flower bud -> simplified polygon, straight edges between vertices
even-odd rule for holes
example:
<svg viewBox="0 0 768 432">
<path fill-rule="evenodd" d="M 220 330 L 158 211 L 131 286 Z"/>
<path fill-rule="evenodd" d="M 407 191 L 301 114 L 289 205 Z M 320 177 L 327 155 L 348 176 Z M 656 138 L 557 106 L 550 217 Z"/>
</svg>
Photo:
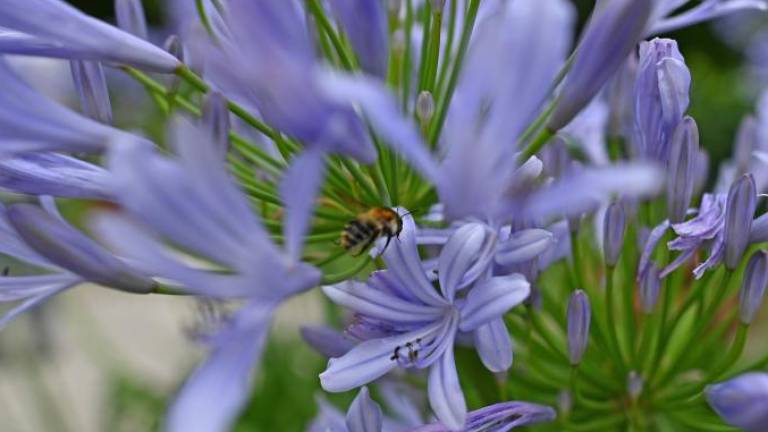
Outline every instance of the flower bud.
<svg viewBox="0 0 768 432">
<path fill-rule="evenodd" d="M 567 318 L 567 330 L 569 359 L 572 365 L 576 365 L 580 363 L 586 349 L 589 337 L 591 313 L 590 304 L 586 293 L 582 290 L 577 290 L 571 297 L 568 305 Z"/>
<path fill-rule="evenodd" d="M 222 151 L 222 156 L 225 157 L 229 147 L 230 118 L 226 98 L 221 94 L 217 92 L 212 92 L 207 95 L 202 108 L 202 122 L 205 127 L 211 134 L 212 139 L 216 143 L 216 147 Z"/>
<path fill-rule="evenodd" d="M 71 71 L 75 87 L 79 95 L 80 103 L 82 112 L 87 116 L 104 124 L 112 124 L 112 109 L 105 77 L 101 64 L 97 62 L 74 60 L 70 62 Z"/>
<path fill-rule="evenodd" d="M 612 203 L 605 212 L 604 220 L 603 241 L 604 256 L 606 265 L 610 267 L 615 267 L 623 247 L 626 223 L 625 218 L 625 213 L 621 203 Z"/>
<path fill-rule="evenodd" d="M 115 12 L 118 27 L 123 30 L 145 40 L 149 39 L 148 38 L 147 24 L 141 0 L 115 0 Z"/>
<path fill-rule="evenodd" d="M 768 430 L 768 409 L 766 409 L 766 400 L 768 400 L 768 373 L 750 372 L 719 384 L 711 385 L 706 390 L 706 394 L 709 404 L 713 409 L 726 423 L 749 432 L 762 432 Z"/>
<path fill-rule="evenodd" d="M 657 302 L 660 288 L 660 281 L 659 268 L 655 263 L 651 262 L 645 271 L 641 276 L 639 282 L 639 296 L 641 308 L 645 314 L 651 314 L 653 311 Z"/>
<path fill-rule="evenodd" d="M 737 180 L 731 187 L 728 194 L 726 208 L 724 233 L 725 249 L 725 267 L 731 270 L 736 269 L 749 242 L 751 227 L 756 206 L 756 188 L 754 180 L 751 174 L 746 174 Z"/>
<path fill-rule="evenodd" d="M 762 303 L 768 281 L 768 252 L 761 250 L 751 256 L 746 267 L 744 277 L 739 296 L 739 308 L 740 320 L 745 324 L 751 324 Z"/>
<path fill-rule="evenodd" d="M 614 0 L 594 12 L 577 50 L 576 57 L 559 96 L 556 107 L 546 126 L 549 130 L 556 131 L 567 125 L 589 102 L 623 63 L 645 32 L 653 1 L 649 0 Z"/>
<path fill-rule="evenodd" d="M 740 124 L 737 133 L 734 152 L 734 161 L 738 174 L 743 174 L 748 172 L 753 157 L 752 152 L 757 149 L 758 129 L 758 124 L 757 119 L 751 115 L 744 118 Z"/>
<path fill-rule="evenodd" d="M 671 139 L 689 104 L 689 95 L 691 76 L 675 40 L 657 38 L 649 42 L 642 43 L 640 47 L 640 62 L 634 91 L 635 107 L 635 119 L 638 135 L 637 150 L 640 156 L 666 164 L 669 157 Z"/>
<path fill-rule="evenodd" d="M 423 91 L 419 93 L 417 98 L 415 110 L 418 118 L 422 124 L 427 124 L 431 119 L 434 113 L 435 106 L 434 101 L 432 94 L 428 91 Z"/>
<path fill-rule="evenodd" d="M 634 370 L 629 372 L 627 379 L 627 390 L 629 395 L 632 400 L 636 400 L 642 392 L 644 385 L 644 379 Z"/>
<path fill-rule="evenodd" d="M 677 127 L 671 141 L 670 155 L 667 165 L 668 178 L 667 183 L 667 206 L 669 218 L 672 223 L 679 223 L 684 221 L 687 210 L 693 196 L 696 173 L 698 167 L 699 149 L 699 134 L 697 125 L 693 118 L 687 116 Z"/>
<path fill-rule="evenodd" d="M 368 389 L 364 386 L 360 390 L 357 396 L 353 401 L 349 408 L 346 418 L 347 431 L 362 432 L 378 432 L 382 430 L 382 414 L 381 409 L 378 404 L 371 399 Z"/>
<path fill-rule="evenodd" d="M 709 154 L 704 150 L 699 148 L 696 165 L 694 185 L 694 196 L 698 196 L 701 195 L 705 188 L 709 175 Z"/>
</svg>

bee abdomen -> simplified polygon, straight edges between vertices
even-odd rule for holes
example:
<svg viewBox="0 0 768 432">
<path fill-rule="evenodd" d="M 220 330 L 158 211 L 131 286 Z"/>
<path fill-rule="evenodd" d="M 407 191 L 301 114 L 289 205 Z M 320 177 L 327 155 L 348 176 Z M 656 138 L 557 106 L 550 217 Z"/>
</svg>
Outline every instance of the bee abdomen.
<svg viewBox="0 0 768 432">
<path fill-rule="evenodd" d="M 358 220 L 354 220 L 349 222 L 342 233 L 340 242 L 342 247 L 349 249 L 353 248 L 360 244 L 366 243 L 379 235 L 380 231 L 376 225 L 371 223 L 365 223 Z"/>
</svg>

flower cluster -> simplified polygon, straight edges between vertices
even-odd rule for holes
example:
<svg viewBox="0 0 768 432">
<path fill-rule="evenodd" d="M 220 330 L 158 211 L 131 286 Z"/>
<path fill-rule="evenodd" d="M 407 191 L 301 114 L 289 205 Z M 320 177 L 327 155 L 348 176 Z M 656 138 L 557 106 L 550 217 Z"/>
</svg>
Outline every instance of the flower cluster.
<svg viewBox="0 0 768 432">
<path fill-rule="evenodd" d="M 329 327 L 305 326 L 303 340 L 329 359 L 325 371 L 318 371 L 317 390 L 357 393 L 346 414 L 319 397 L 319 414 L 308 426 L 311 431 L 506 431 L 523 425 L 550 430 L 723 430 L 722 422 L 756 432 L 767 428 L 768 377 L 756 371 L 768 365 L 768 356 L 746 365 L 742 353 L 768 284 L 768 254 L 758 248 L 768 240 L 768 215 L 756 216 L 766 157 L 756 137 L 759 119 L 746 117 L 733 161 L 725 164 L 716 191 L 702 194 L 708 165 L 696 121 L 688 114 L 692 76 L 680 45 L 662 34 L 738 11 L 768 9 L 761 0 L 707 0 L 686 6 L 686 0 L 599 0 L 579 36 L 574 6 L 566 0 L 304 0 L 199 0 L 174 6 L 174 35 L 155 46 L 139 0 L 116 0 L 117 27 L 88 16 L 61 0 L 5 0 L 0 14 L 0 185 L 10 201 L 0 207 L 0 253 L 39 269 L 39 274 L 0 277 L 0 302 L 19 302 L 0 319 L 0 326 L 64 290 L 87 282 L 136 294 L 185 295 L 230 303 L 233 310 L 196 336 L 211 352 L 176 394 L 162 425 L 171 432 L 231 430 L 247 403 L 276 309 L 290 297 L 318 288 L 328 302 Z M 80 103 L 79 110 L 57 103 L 30 85 L 12 64 L 16 54 L 68 60 Z M 122 106 L 112 104 L 116 73 L 130 76 L 149 93 L 166 136 L 147 137 L 115 127 Z M 86 203 L 85 228 L 58 213 L 71 199 Z M 493 391 L 482 390 L 477 377 L 490 381 Z"/>
</svg>

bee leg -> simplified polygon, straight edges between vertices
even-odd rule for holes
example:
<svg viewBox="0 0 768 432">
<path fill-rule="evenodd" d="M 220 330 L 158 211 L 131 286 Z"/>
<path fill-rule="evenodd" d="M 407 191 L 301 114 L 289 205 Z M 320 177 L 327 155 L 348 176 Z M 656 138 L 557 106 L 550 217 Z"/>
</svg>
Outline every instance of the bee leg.
<svg viewBox="0 0 768 432">
<path fill-rule="evenodd" d="M 383 255 L 390 243 L 393 236 L 389 235 L 387 236 L 387 240 L 384 247 L 381 251 L 379 255 L 379 256 Z"/>
</svg>

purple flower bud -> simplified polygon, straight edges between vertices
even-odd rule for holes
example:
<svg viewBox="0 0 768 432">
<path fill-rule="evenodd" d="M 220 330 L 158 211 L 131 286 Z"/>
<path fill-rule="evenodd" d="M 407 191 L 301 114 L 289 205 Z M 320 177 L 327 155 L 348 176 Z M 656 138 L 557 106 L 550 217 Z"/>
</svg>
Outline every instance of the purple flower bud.
<svg viewBox="0 0 768 432">
<path fill-rule="evenodd" d="M 694 189 L 694 196 L 698 196 L 703 192 L 707 182 L 709 173 L 709 156 L 707 152 L 700 148 L 697 157 L 697 163 L 695 172 Z"/>
<path fill-rule="evenodd" d="M 225 158 L 229 147 L 230 118 L 228 107 L 228 102 L 224 96 L 217 92 L 210 92 L 205 100 L 202 109 L 202 121 L 206 130 L 210 132 L 213 140 L 217 147 L 222 153 L 222 158 Z"/>
<path fill-rule="evenodd" d="M 547 128 L 554 131 L 559 130 L 568 124 L 588 103 L 622 64 L 645 32 L 652 5 L 652 0 L 614 0 L 602 8 L 596 9 L 577 49 L 577 55 L 559 96 L 555 110 L 547 123 Z"/>
<path fill-rule="evenodd" d="M 351 432 L 380 432 L 382 429 L 382 414 L 381 409 L 376 402 L 371 399 L 368 389 L 364 386 L 360 390 L 357 396 L 353 401 L 348 410 L 346 421 L 347 430 Z"/>
<path fill-rule="evenodd" d="M 671 141 L 670 155 L 667 165 L 668 180 L 667 185 L 667 206 L 669 218 L 672 223 L 679 223 L 684 221 L 687 210 L 693 196 L 695 179 L 698 166 L 699 147 L 699 134 L 697 125 L 693 118 L 686 116 L 676 129 Z"/>
<path fill-rule="evenodd" d="M 660 281 L 659 268 L 655 263 L 651 262 L 640 278 L 639 283 L 639 296 L 641 307 L 644 313 L 649 314 L 653 312 L 658 298 L 660 286 Z"/>
<path fill-rule="evenodd" d="M 147 41 L 148 37 L 147 24 L 141 0 L 115 0 L 115 11 L 117 24 L 119 28 Z"/>
<path fill-rule="evenodd" d="M 83 114 L 104 124 L 112 124 L 112 112 L 109 94 L 102 66 L 97 62 L 73 60 L 70 63 L 73 80 L 79 95 L 80 103 Z"/>
<path fill-rule="evenodd" d="M 724 233 L 725 249 L 725 267 L 731 270 L 736 269 L 749 242 L 751 227 L 756 206 L 756 188 L 754 180 L 751 174 L 746 174 L 737 180 L 731 187 L 728 194 L 726 208 Z"/>
<path fill-rule="evenodd" d="M 608 267 L 615 267 L 623 247 L 626 224 L 625 217 L 625 213 L 621 203 L 613 203 L 607 209 L 604 216 L 603 235 L 603 247 L 605 262 Z"/>
<path fill-rule="evenodd" d="M 758 124 L 757 120 L 752 114 L 743 119 L 739 126 L 737 133 L 734 152 L 734 160 L 738 174 L 743 174 L 749 171 L 750 164 L 753 157 L 752 152 L 757 149 L 758 129 Z"/>
<path fill-rule="evenodd" d="M 753 320 L 759 309 L 762 303 L 768 281 L 768 252 L 761 250 L 752 255 L 747 264 L 744 277 L 739 296 L 739 306 L 740 320 L 745 324 L 750 324 Z"/>
<path fill-rule="evenodd" d="M 644 381 L 642 377 L 634 370 L 629 372 L 627 380 L 627 390 L 629 395 L 631 399 L 635 400 L 639 397 L 642 392 L 644 385 Z"/>
<path fill-rule="evenodd" d="M 423 124 L 429 122 L 433 116 L 435 107 L 433 95 L 428 91 L 423 91 L 419 93 L 417 98 L 415 110 L 418 118 Z"/>
<path fill-rule="evenodd" d="M 567 318 L 568 351 L 571 364 L 576 365 L 580 363 L 587 346 L 589 335 L 591 312 L 589 300 L 586 294 L 583 290 L 577 290 L 571 297 L 568 305 Z"/>
<path fill-rule="evenodd" d="M 749 432 L 762 432 L 768 430 L 768 411 L 766 407 L 768 399 L 768 373 L 750 372 L 721 383 L 709 386 L 706 391 L 707 399 L 710 405 L 714 410 L 726 423 Z"/>
<path fill-rule="evenodd" d="M 635 102 L 635 120 L 637 135 L 637 151 L 640 156 L 665 163 L 669 158 L 670 142 L 677 126 L 682 120 L 684 114 L 688 107 L 691 76 L 684 59 L 673 39 L 656 39 L 641 44 L 639 66 L 634 92 Z"/>
</svg>

